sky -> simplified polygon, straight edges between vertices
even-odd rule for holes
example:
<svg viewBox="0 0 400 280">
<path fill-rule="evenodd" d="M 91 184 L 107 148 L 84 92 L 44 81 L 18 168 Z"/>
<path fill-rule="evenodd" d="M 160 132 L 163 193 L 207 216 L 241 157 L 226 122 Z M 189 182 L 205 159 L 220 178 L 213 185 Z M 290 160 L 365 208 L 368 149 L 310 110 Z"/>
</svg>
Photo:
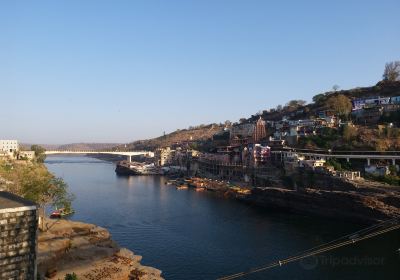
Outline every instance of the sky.
<svg viewBox="0 0 400 280">
<path fill-rule="evenodd" d="M 115 0 L 15 1 L 0 1 L 0 139 L 15 139 L 27 143 L 55 144 L 81 142 L 128 142 L 157 136 L 194 125 L 223 122 L 227 120 L 235 121 L 294 99 L 311 100 L 314 95 L 331 89 L 337 83 L 342 89 L 374 85 L 381 79 L 385 63 L 400 59 L 400 0 L 369 1 L 365 0 L 305 1 L 231 0 L 156 0 L 129 1 Z"/>
</svg>

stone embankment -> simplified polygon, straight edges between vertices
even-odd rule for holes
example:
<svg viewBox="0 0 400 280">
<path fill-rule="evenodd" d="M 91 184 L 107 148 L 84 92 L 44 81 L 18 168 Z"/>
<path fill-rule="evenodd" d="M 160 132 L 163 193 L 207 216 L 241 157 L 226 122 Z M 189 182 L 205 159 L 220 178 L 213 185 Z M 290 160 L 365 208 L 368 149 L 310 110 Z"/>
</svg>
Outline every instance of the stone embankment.
<svg viewBox="0 0 400 280">
<path fill-rule="evenodd" d="M 250 204 L 268 208 L 274 208 L 302 214 L 352 221 L 359 223 L 372 224 L 391 219 L 396 217 L 400 217 L 400 187 L 380 183 L 361 179 L 352 181 L 322 174 L 295 174 L 293 176 L 299 184 L 296 186 L 289 186 L 277 178 L 267 187 L 258 187 L 252 188 L 243 184 L 233 184 L 229 182 L 204 178 L 192 178 L 188 181 L 190 186 L 206 188 L 205 190 L 212 191 L 223 196 L 244 201 Z"/>
<path fill-rule="evenodd" d="M 257 205 L 285 209 L 295 212 L 320 216 L 325 217 L 371 224 L 397 217 L 400 217 L 400 188 L 395 186 L 391 186 L 365 180 L 348 181 L 334 178 L 323 177 L 317 178 L 314 176 L 314 185 L 308 185 L 291 189 L 277 186 L 273 187 L 252 189 L 252 194 L 246 199 Z"/>
<path fill-rule="evenodd" d="M 140 280 L 162 280 L 161 271 L 154 268 L 144 266 L 140 264 L 142 257 L 136 255 L 132 252 L 126 249 L 121 248 L 112 240 L 109 232 L 105 229 L 94 225 L 64 220 L 53 220 L 45 219 L 44 226 L 47 230 L 39 233 L 38 244 L 38 272 L 46 279 L 56 279 L 64 280 L 66 274 L 70 274 L 75 273 L 80 280 Z"/>
</svg>

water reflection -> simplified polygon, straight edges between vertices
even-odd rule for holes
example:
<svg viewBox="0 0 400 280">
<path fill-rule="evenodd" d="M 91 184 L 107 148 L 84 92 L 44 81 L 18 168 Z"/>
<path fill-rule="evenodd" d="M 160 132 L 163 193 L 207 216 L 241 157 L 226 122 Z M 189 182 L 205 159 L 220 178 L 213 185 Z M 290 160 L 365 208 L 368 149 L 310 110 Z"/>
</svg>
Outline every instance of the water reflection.
<svg viewBox="0 0 400 280">
<path fill-rule="evenodd" d="M 143 263 L 163 270 L 166 279 L 215 279 L 220 276 L 241 271 L 280 259 L 359 229 L 358 225 L 295 215 L 257 208 L 234 201 L 221 198 L 209 193 L 199 193 L 192 191 L 178 191 L 173 187 L 165 185 L 165 177 L 119 177 L 115 175 L 113 164 L 85 157 L 48 157 L 47 164 L 49 169 L 66 180 L 71 190 L 77 196 L 74 206 L 76 210 L 75 219 L 97 224 L 109 229 L 117 243 L 144 256 Z M 400 236 L 398 231 L 390 234 L 324 255 L 315 263 L 313 259 L 308 262 L 292 264 L 282 269 L 276 269 L 245 278 L 251 279 L 397 279 L 400 272 L 398 248 L 400 248 Z M 344 261 L 352 258 L 361 259 L 365 257 L 384 259 L 382 265 L 368 265 L 364 262 L 354 265 L 336 265 L 332 260 Z"/>
</svg>

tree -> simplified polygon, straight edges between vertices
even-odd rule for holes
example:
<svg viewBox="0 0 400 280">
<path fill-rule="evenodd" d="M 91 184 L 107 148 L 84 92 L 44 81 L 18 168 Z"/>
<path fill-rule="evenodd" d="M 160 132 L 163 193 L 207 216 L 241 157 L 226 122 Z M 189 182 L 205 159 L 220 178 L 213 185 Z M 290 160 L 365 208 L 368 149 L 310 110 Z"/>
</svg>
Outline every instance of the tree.
<svg viewBox="0 0 400 280">
<path fill-rule="evenodd" d="M 232 122 L 228 120 L 226 120 L 225 123 L 225 127 L 231 127 L 232 126 Z"/>
<path fill-rule="evenodd" d="M 335 111 L 339 116 L 346 116 L 350 113 L 352 108 L 352 104 L 349 98 L 344 95 L 340 94 L 338 95 L 329 97 L 327 101 L 326 102 L 326 106 L 331 109 Z"/>
<path fill-rule="evenodd" d="M 352 126 L 346 125 L 343 129 L 343 139 L 347 141 L 347 142 L 355 139 L 357 135 L 357 130 L 356 128 Z"/>
<path fill-rule="evenodd" d="M 64 279 L 67 280 L 78 280 L 78 278 L 76 274 L 74 273 L 70 274 L 66 274 Z"/>
<path fill-rule="evenodd" d="M 279 112 L 282 111 L 283 107 L 282 105 L 277 105 L 276 110 L 277 111 Z"/>
<path fill-rule="evenodd" d="M 332 91 L 336 91 L 335 92 L 339 90 L 340 88 L 340 86 L 336 84 L 334 85 L 333 85 L 332 89 L 334 90 Z"/>
<path fill-rule="evenodd" d="M 315 95 L 312 99 L 314 103 L 318 103 L 323 102 L 326 98 L 325 94 L 321 94 L 323 93 Z"/>
<path fill-rule="evenodd" d="M 383 76 L 383 80 L 386 81 L 396 81 L 400 80 L 400 61 L 395 61 L 387 63 L 386 63 Z"/>
<path fill-rule="evenodd" d="M 305 105 L 307 102 L 303 100 L 291 100 L 285 105 L 288 107 L 292 107 L 297 108 Z"/>
<path fill-rule="evenodd" d="M 31 150 L 35 152 L 36 161 L 40 163 L 43 163 L 45 161 L 46 157 L 45 152 L 46 150 L 42 147 L 38 145 L 32 145 L 31 148 Z"/>
<path fill-rule="evenodd" d="M 58 178 L 51 174 L 47 170 L 44 166 L 37 166 L 31 167 L 27 166 L 22 172 L 21 181 L 20 180 L 22 196 L 37 203 L 43 207 L 48 204 L 52 204 L 55 208 L 65 208 L 70 209 L 72 201 L 75 197 L 73 195 L 68 193 L 68 185 L 64 182 L 62 178 Z"/>
</svg>

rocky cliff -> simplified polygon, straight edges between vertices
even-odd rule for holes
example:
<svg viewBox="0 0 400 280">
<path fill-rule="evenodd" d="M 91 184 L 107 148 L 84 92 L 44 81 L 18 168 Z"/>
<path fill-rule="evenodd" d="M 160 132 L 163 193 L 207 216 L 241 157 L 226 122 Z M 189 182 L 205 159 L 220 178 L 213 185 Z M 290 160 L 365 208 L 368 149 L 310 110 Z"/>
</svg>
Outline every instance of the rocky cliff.
<svg viewBox="0 0 400 280">
<path fill-rule="evenodd" d="M 254 189 L 247 200 L 254 204 L 269 207 L 284 209 L 295 212 L 315 215 L 332 218 L 342 219 L 370 224 L 400 216 L 400 188 L 362 179 L 353 181 L 339 179 L 327 176 L 314 176 L 312 185 L 305 179 L 304 186 L 291 189 L 286 187 L 278 187 L 258 188 Z"/>
<path fill-rule="evenodd" d="M 51 220 L 45 219 L 44 226 L 46 231 L 40 232 L 38 240 L 38 271 L 42 277 L 46 276 L 47 278 L 64 280 L 66 274 L 70 274 L 75 273 L 80 280 L 129 280 L 158 280 L 163 279 L 160 271 L 154 268 L 144 266 L 140 264 L 142 257 L 136 255 L 132 252 L 126 249 L 121 248 L 112 240 L 109 232 L 105 229 L 94 225 L 64 220 Z"/>
</svg>

